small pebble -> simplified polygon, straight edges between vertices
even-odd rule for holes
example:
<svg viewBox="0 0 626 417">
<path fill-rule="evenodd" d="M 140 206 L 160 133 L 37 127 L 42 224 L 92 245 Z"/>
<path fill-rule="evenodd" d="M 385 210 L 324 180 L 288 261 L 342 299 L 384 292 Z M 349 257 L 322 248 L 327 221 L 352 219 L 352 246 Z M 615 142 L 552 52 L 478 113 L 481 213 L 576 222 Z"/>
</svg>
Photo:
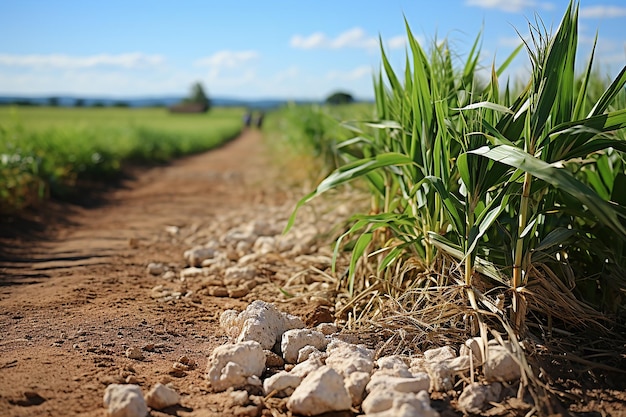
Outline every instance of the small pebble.
<svg viewBox="0 0 626 417">
<path fill-rule="evenodd" d="M 140 360 L 140 361 L 144 359 L 144 356 L 141 350 L 141 349 L 135 347 L 131 347 L 126 350 L 126 356 L 131 359 L 136 360 Z"/>
</svg>

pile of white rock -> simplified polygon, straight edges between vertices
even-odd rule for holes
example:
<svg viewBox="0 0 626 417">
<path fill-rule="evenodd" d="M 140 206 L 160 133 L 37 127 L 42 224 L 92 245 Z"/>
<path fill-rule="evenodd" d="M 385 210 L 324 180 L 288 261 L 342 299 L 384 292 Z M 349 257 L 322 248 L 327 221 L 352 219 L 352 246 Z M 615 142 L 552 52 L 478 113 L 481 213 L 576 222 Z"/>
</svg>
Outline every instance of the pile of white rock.
<svg viewBox="0 0 626 417">
<path fill-rule="evenodd" d="M 388 356 L 374 360 L 375 352 L 363 346 L 344 342 L 337 337 L 337 327 L 325 322 L 312 329 L 307 329 L 299 318 L 279 311 L 273 304 L 255 300 L 243 311 L 227 310 L 221 316 L 220 325 L 232 339 L 232 343 L 220 346 L 211 353 L 207 366 L 206 378 L 213 391 L 235 390 L 232 395 L 244 398 L 242 406 L 248 397 L 246 390 L 262 390 L 265 397 L 289 397 L 286 406 L 293 414 L 311 416 L 333 411 L 360 410 L 367 416 L 439 416 L 438 412 L 431 407 L 429 392 L 453 390 L 457 377 L 469 374 L 471 368 L 482 367 L 486 383 L 469 383 L 457 400 L 459 408 L 466 413 L 480 413 L 491 402 L 499 400 L 503 389 L 501 381 L 511 382 L 520 378 L 520 369 L 511 345 L 491 342 L 485 347 L 480 338 L 472 338 L 457 350 L 449 346 L 428 350 L 420 357 Z M 256 405 L 250 405 L 253 416 Z"/>
<path fill-rule="evenodd" d="M 148 407 L 155 410 L 161 410 L 179 404 L 180 400 L 179 394 L 169 386 L 157 383 L 148 393 L 144 399 L 141 389 L 138 385 L 130 384 L 110 384 L 105 391 L 103 403 L 109 417 L 144 417 L 148 415 Z"/>
<path fill-rule="evenodd" d="M 186 266 L 177 273 L 173 267 L 158 262 L 148 263 L 146 271 L 149 275 L 161 277 L 168 281 L 180 281 L 186 289 L 201 287 L 206 295 L 221 297 L 241 298 L 247 295 L 260 283 L 265 282 L 259 276 L 259 265 L 279 265 L 286 279 L 295 274 L 312 266 L 322 270 L 330 267 L 332 260 L 332 252 L 328 246 L 316 246 L 320 232 L 316 226 L 311 224 L 298 225 L 287 235 L 282 234 L 284 221 L 269 221 L 256 219 L 246 223 L 228 228 L 218 239 L 211 238 L 184 251 L 183 256 Z M 152 289 L 152 297 L 165 301 L 190 296 L 193 292 L 168 287 L 166 283 L 161 283 Z"/>
</svg>

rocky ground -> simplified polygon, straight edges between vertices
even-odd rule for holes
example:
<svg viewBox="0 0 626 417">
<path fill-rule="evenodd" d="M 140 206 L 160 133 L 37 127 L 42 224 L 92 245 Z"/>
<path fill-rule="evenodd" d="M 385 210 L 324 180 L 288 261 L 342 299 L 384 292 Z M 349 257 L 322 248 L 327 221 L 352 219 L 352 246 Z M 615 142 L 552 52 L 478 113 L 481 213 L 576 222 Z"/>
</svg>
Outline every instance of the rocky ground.
<svg viewBox="0 0 626 417">
<path fill-rule="evenodd" d="M 355 201 L 351 196 L 338 195 L 303 209 L 293 230 L 285 236 L 281 232 L 300 192 L 286 188 L 284 179 L 294 174 L 273 169 L 258 131 L 250 131 L 216 151 L 183 159 L 168 166 L 133 171 L 134 176 L 110 191 L 92 207 L 52 204 L 28 221 L 4 219 L 0 245 L 0 407 L 3 415 L 95 416 L 114 415 L 191 416 L 267 415 L 401 415 L 450 416 L 463 414 L 526 415 L 532 408 L 517 395 L 518 378 L 509 353 L 494 346 L 489 356 L 499 361 L 480 370 L 481 350 L 478 341 L 424 352 L 414 357 L 382 356 L 385 334 L 348 334 L 333 326 L 335 287 L 329 273 L 331 258 L 327 235 L 338 219 L 346 217 Z M 581 406 L 571 408 L 587 415 L 622 415 L 624 392 L 605 385 Z M 487 376 L 481 384 L 470 384 L 474 370 Z"/>
</svg>

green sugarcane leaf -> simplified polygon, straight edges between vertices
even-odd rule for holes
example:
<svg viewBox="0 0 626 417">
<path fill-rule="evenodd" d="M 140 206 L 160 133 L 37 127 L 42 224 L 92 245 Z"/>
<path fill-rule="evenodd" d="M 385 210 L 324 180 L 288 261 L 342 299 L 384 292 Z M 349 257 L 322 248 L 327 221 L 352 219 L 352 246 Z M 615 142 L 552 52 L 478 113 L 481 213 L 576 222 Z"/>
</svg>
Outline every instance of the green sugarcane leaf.
<svg viewBox="0 0 626 417">
<path fill-rule="evenodd" d="M 498 68 L 496 71 L 497 76 L 500 77 L 504 71 L 508 68 L 511 63 L 517 56 L 523 48 L 525 46 L 521 38 L 520 40 L 520 44 L 518 45 Z"/>
<path fill-rule="evenodd" d="M 587 169 L 581 172 L 585 173 L 584 174 L 588 184 L 600 195 L 603 199 L 608 200 L 610 199 L 610 189 L 607 189 L 601 178 L 600 174 L 598 172 Z"/>
<path fill-rule="evenodd" d="M 515 114 L 507 107 L 496 103 L 486 101 L 474 103 L 468 105 L 461 108 L 456 108 L 452 110 L 461 110 L 459 111 L 477 109 L 481 108 L 485 108 L 504 113 L 511 114 Z"/>
<path fill-rule="evenodd" d="M 429 242 L 440 250 L 461 261 L 465 258 L 465 254 L 459 245 L 454 244 L 443 236 L 433 232 L 428 232 L 427 238 Z M 499 272 L 497 267 L 492 263 L 480 257 L 476 257 L 474 265 L 476 271 L 495 280 L 506 286 L 510 285 L 508 280 Z"/>
<path fill-rule="evenodd" d="M 506 145 L 501 145 L 492 148 L 485 147 L 469 152 L 483 156 L 527 172 L 553 186 L 571 195 L 583 204 L 604 224 L 614 228 L 622 234 L 626 236 L 626 229 L 620 221 L 620 217 L 624 218 L 624 214 L 614 205 L 604 200 L 588 186 L 578 180 L 568 171 L 534 157 L 520 149 Z"/>
<path fill-rule="evenodd" d="M 366 121 L 360 122 L 367 126 L 378 129 L 402 129 L 403 127 L 401 124 L 396 121 L 392 120 L 382 120 L 378 121 Z"/>
<path fill-rule="evenodd" d="M 562 160 L 567 160 L 573 158 L 583 158 L 596 151 L 612 147 L 621 151 L 626 152 L 626 140 L 601 137 L 597 136 L 603 133 L 626 128 L 626 109 L 616 111 L 591 117 L 585 119 L 564 123 L 557 126 L 548 134 L 551 140 L 550 147 L 550 155 L 547 160 L 551 162 Z"/>
<path fill-rule="evenodd" d="M 383 259 L 378 266 L 378 272 L 382 271 L 386 268 L 402 255 L 405 251 L 406 244 L 403 244 L 396 247 L 391 248 L 387 254 Z"/>
<path fill-rule="evenodd" d="M 597 158 L 596 163 L 597 172 L 599 173 L 603 183 L 607 190 L 612 190 L 613 188 L 616 172 L 613 168 L 609 160 L 609 157 L 605 154 L 604 154 Z"/>
<path fill-rule="evenodd" d="M 607 89 L 600 98 L 589 114 L 590 117 L 598 115 L 605 112 L 609 105 L 622 90 L 626 84 L 626 66 L 624 66 L 618 75 Z"/>
<path fill-rule="evenodd" d="M 467 243 L 467 247 L 464 259 L 473 253 L 479 241 L 491 228 L 494 222 L 498 219 L 500 215 L 507 207 L 511 193 L 504 187 L 500 192 L 482 211 L 475 221 L 475 223 L 470 232 L 469 238 Z"/>
<path fill-rule="evenodd" d="M 566 241 L 577 233 L 576 230 L 560 227 L 555 229 L 546 235 L 538 244 L 534 250 L 537 251 L 545 251 L 553 247 L 561 244 Z"/>
<path fill-rule="evenodd" d="M 456 232 L 465 237 L 465 224 L 464 217 L 461 216 L 460 211 L 463 212 L 463 204 L 454 194 L 450 193 L 441 179 L 433 176 L 428 176 L 424 179 L 434 186 L 436 190 L 439 194 L 453 226 Z"/>
<path fill-rule="evenodd" d="M 588 87 L 590 78 L 592 73 L 592 69 L 598 37 L 598 32 L 596 32 L 590 56 L 584 75 L 583 74 L 581 85 L 578 92 L 578 97 L 577 97 L 575 106 L 572 114 L 575 119 L 579 119 L 584 117 L 583 110 L 588 94 Z"/>
<path fill-rule="evenodd" d="M 369 232 L 368 233 L 364 233 L 358 238 L 356 243 L 353 249 L 350 264 L 349 274 L 348 278 L 349 282 L 349 295 L 353 296 L 356 264 L 358 260 L 365 252 L 373 237 L 373 233 Z"/>
<path fill-rule="evenodd" d="M 611 196 L 611 200 L 619 204 L 624 207 L 626 207 L 626 174 L 621 172 L 616 175 L 614 181 L 613 188 Z"/>
</svg>

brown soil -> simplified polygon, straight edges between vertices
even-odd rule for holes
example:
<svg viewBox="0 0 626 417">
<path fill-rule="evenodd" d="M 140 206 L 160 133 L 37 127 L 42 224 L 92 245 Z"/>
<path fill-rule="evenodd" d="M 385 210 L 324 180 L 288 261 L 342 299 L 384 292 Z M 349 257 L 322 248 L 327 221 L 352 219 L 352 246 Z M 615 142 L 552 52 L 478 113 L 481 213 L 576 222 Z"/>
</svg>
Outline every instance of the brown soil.
<svg viewBox="0 0 626 417">
<path fill-rule="evenodd" d="M 171 383 L 182 396 L 182 405 L 164 412 L 152 411 L 151 416 L 225 416 L 234 414 L 229 394 L 209 394 L 204 377 L 207 354 L 227 340 L 217 323 L 221 312 L 229 308 L 243 309 L 253 299 L 275 300 L 278 296 L 275 280 L 285 279 L 274 267 L 262 266 L 268 285 L 260 285 L 242 299 L 206 295 L 170 300 L 153 297 L 153 287 L 163 283 L 162 279 L 148 274 L 145 267 L 152 262 L 161 262 L 177 270 L 185 266 L 181 253 L 192 244 L 191 234 L 200 229 L 219 230 L 219 219 L 280 206 L 290 202 L 290 196 L 275 184 L 276 172 L 271 169 L 258 131 L 250 131 L 215 151 L 182 159 L 164 167 L 136 170 L 132 178 L 107 193 L 103 203 L 90 208 L 52 203 L 29 222 L 4 222 L 0 240 L 0 410 L 2 415 L 15 416 L 47 415 L 52 416 L 104 416 L 102 397 L 107 384 L 135 380 L 145 392 L 157 382 Z M 599 395 L 589 407 L 578 406 L 577 411 L 593 412 L 585 415 L 620 415 L 624 397 L 621 391 L 607 399 Z M 279 307 L 313 321 L 330 319 L 315 305 L 288 303 Z M 198 365 L 184 372 L 173 372 L 172 364 L 184 355 Z M 141 361 L 126 358 L 125 351 L 130 347 L 142 348 L 145 358 Z M 167 231 L 167 226 L 177 226 L 183 235 L 174 239 Z M 449 409 L 444 415 L 460 415 Z"/>
</svg>

